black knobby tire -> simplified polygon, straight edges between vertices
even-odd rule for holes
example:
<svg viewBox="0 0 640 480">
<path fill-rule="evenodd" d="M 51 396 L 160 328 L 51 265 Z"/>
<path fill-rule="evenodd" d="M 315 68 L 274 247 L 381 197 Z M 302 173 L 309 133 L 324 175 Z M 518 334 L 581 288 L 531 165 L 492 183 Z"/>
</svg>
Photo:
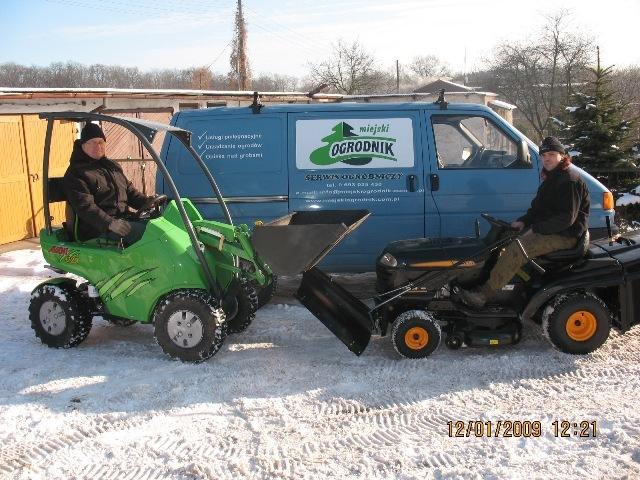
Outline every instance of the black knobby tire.
<svg viewBox="0 0 640 480">
<path fill-rule="evenodd" d="M 421 310 L 410 310 L 399 315 L 394 321 L 391 335 L 391 339 L 395 349 L 401 356 L 412 359 L 423 358 L 434 352 L 438 347 L 442 338 L 441 328 L 433 316 L 426 312 Z"/>
<path fill-rule="evenodd" d="M 257 308 L 259 309 L 266 305 L 273 297 L 275 295 L 277 288 L 277 275 L 273 274 L 271 282 L 263 287 L 260 287 L 255 284 L 253 285 L 256 287 L 258 299 L 258 304 Z"/>
<path fill-rule="evenodd" d="M 227 334 L 227 326 L 223 309 L 216 307 L 215 299 L 206 291 L 195 289 L 185 289 L 172 292 L 160 300 L 155 308 L 153 318 L 155 339 L 165 353 L 172 358 L 187 362 L 201 362 L 213 356 L 222 346 Z"/>
<path fill-rule="evenodd" d="M 571 354 L 586 354 L 592 352 L 604 344 L 609 335 L 611 324 L 611 314 L 604 302 L 598 297 L 590 293 L 575 292 L 577 293 L 559 295 L 545 312 L 542 319 L 543 332 L 554 347 L 563 352 Z"/>
<path fill-rule="evenodd" d="M 78 345 L 87 338 L 92 326 L 92 317 L 83 297 L 72 282 L 60 284 L 41 284 L 32 293 L 29 308 L 29 317 L 36 336 L 47 346 L 53 348 L 71 348 Z"/>
<path fill-rule="evenodd" d="M 259 307 L 259 302 L 258 295 L 254 286 L 246 280 L 242 279 L 239 288 L 232 305 L 235 315 L 228 316 L 227 325 L 228 333 L 239 333 L 247 329 L 252 322 Z"/>
</svg>

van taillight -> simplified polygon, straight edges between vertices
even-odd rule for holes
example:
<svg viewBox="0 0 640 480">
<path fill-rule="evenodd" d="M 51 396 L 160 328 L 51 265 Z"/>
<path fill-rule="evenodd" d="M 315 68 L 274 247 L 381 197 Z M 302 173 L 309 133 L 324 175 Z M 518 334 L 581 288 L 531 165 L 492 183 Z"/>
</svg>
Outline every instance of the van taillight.
<svg viewBox="0 0 640 480">
<path fill-rule="evenodd" d="M 613 210 L 614 208 L 614 203 L 613 194 L 608 191 L 603 193 L 603 209 L 606 210 Z"/>
</svg>

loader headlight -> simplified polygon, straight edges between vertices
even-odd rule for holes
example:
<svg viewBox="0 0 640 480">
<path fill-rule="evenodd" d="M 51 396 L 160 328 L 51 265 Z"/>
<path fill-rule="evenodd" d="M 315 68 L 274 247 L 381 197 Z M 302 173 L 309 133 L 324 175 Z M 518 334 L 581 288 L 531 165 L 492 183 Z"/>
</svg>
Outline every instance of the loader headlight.
<svg viewBox="0 0 640 480">
<path fill-rule="evenodd" d="M 391 267 L 395 267 L 399 264 L 398 263 L 394 256 L 389 253 L 386 253 L 380 257 L 379 260 L 379 264 L 384 266 Z"/>
</svg>

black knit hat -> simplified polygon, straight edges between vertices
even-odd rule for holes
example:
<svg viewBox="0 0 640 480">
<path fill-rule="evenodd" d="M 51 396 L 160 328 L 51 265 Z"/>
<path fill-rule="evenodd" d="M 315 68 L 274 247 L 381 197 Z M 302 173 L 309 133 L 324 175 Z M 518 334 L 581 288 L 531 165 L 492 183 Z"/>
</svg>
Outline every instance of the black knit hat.
<svg viewBox="0 0 640 480">
<path fill-rule="evenodd" d="M 89 122 L 85 126 L 82 130 L 80 139 L 82 144 L 83 144 L 90 140 L 94 138 L 103 138 L 106 142 L 106 137 L 104 133 L 101 128 L 97 124 Z"/>
<path fill-rule="evenodd" d="M 561 154 L 566 154 L 565 148 L 559 140 L 555 137 L 550 136 L 545 138 L 542 142 L 539 147 L 539 153 L 542 154 L 548 152 L 553 151 L 557 152 Z"/>
</svg>

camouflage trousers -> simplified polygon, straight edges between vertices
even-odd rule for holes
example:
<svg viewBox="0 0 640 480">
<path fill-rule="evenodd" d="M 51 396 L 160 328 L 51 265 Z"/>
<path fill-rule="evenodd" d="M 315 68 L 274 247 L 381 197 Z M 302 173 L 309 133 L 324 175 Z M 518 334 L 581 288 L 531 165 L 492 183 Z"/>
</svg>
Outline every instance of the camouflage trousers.
<svg viewBox="0 0 640 480">
<path fill-rule="evenodd" d="M 520 270 L 527 262 L 516 242 L 514 240 L 502 250 L 498 260 L 490 272 L 490 276 L 486 283 L 481 288 L 485 295 L 490 296 L 504 287 Z M 555 251 L 573 248 L 577 243 L 577 239 L 570 237 L 559 235 L 546 235 L 535 233 L 531 233 L 528 235 L 518 237 L 528 256 L 532 258 L 548 254 Z"/>
</svg>

